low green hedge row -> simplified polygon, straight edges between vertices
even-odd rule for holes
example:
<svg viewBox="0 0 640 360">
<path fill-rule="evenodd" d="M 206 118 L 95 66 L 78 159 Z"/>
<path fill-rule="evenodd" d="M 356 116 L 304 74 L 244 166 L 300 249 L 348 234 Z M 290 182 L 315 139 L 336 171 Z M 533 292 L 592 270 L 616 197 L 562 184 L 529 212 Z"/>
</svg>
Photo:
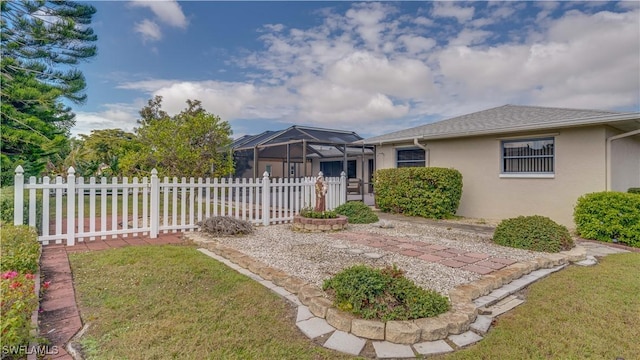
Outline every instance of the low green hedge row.
<svg viewBox="0 0 640 360">
<path fill-rule="evenodd" d="M 32 328 L 31 315 L 38 307 L 38 296 L 34 293 L 35 279 L 35 273 L 38 268 L 40 249 L 35 230 L 26 226 L 20 226 L 16 227 L 10 224 L 3 224 L 0 229 L 0 264 L 1 270 L 0 285 L 2 297 L 0 308 L 0 332 L 2 336 L 2 346 L 13 349 L 19 349 L 22 354 L 12 354 L 16 355 L 23 355 L 32 339 L 31 332 Z"/>
<path fill-rule="evenodd" d="M 402 213 L 406 215 L 440 219 L 453 216 L 456 212 L 459 205 L 462 193 L 462 176 L 460 172 L 454 169 L 431 167 L 409 167 L 405 168 L 382 169 L 375 172 L 376 205 L 384 212 Z"/>
<path fill-rule="evenodd" d="M 640 194 L 609 191 L 592 193 L 581 196 L 578 200 L 573 214 L 577 232 L 583 238 L 609 242 L 617 241 L 624 244 L 635 247 L 640 247 Z"/>
</svg>

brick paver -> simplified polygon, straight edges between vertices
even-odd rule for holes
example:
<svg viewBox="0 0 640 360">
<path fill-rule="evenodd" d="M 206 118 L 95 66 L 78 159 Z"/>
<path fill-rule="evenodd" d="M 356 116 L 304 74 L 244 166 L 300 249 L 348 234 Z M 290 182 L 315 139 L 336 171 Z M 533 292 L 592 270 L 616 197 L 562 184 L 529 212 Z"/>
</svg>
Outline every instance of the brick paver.
<svg viewBox="0 0 640 360">
<path fill-rule="evenodd" d="M 465 266 L 460 269 L 465 270 L 477 273 L 483 275 L 491 273 L 493 270 L 489 268 L 484 267 L 473 264 L 469 264 Z"/>
<path fill-rule="evenodd" d="M 477 265 L 495 270 L 498 270 L 504 268 L 506 265 L 491 261 L 489 261 L 493 259 L 489 259 L 476 263 L 476 265 Z"/>
</svg>

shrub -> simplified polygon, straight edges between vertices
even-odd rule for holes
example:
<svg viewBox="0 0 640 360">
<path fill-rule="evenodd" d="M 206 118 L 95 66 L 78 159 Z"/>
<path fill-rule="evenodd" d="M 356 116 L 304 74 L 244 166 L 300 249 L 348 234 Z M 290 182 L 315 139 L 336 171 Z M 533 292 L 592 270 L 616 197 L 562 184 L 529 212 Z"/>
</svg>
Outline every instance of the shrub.
<svg viewBox="0 0 640 360">
<path fill-rule="evenodd" d="M 408 168 L 382 169 L 375 172 L 376 204 L 383 211 L 388 212 L 401 213 L 412 216 L 419 216 L 438 219 L 451 217 L 456 213 L 462 193 L 462 176 L 459 171 L 452 169 L 430 167 L 426 168 L 412 167 Z"/>
<path fill-rule="evenodd" d="M 348 217 L 349 223 L 356 224 L 365 224 L 374 223 L 379 220 L 377 215 L 373 212 L 369 206 L 360 201 L 353 202 L 348 202 L 337 207 L 333 210 L 338 214 L 343 215 Z"/>
<path fill-rule="evenodd" d="M 393 320 L 407 320 L 435 316 L 449 310 L 450 305 L 447 298 L 432 290 L 426 290 L 417 286 L 403 275 L 403 272 L 394 266 L 381 269 L 372 268 L 364 265 L 356 265 L 342 271 L 331 278 L 324 281 L 322 288 L 335 296 L 334 304 L 337 308 L 354 314 L 366 319 L 379 319 L 384 321 Z"/>
<path fill-rule="evenodd" d="M 34 275 L 27 273 L 25 274 L 14 271 L 8 271 L 3 273 L 0 279 L 0 287 L 2 294 L 2 301 L 0 307 L 2 315 L 0 318 L 0 331 L 2 335 L 2 343 L 3 347 L 21 350 L 23 356 L 32 337 L 30 333 L 32 328 L 31 316 L 38 306 L 38 299 L 34 291 Z"/>
<path fill-rule="evenodd" d="M 8 224 L 4 224 L 0 230 L 0 247 L 1 251 L 0 260 L 0 269 L 2 272 L 11 271 L 16 271 L 20 273 L 34 273 L 37 271 L 40 252 L 40 247 L 35 229 L 25 226 L 15 226 Z"/>
<path fill-rule="evenodd" d="M 233 236 L 251 234 L 253 231 L 253 225 L 249 222 L 231 217 L 221 216 L 215 216 L 198 223 L 201 228 L 200 230 L 216 236 Z"/>
<path fill-rule="evenodd" d="M 582 237 L 607 242 L 612 242 L 614 238 L 619 242 L 634 247 L 640 247 L 640 194 L 616 192 L 609 191 L 586 194 L 579 198 L 574 209 L 574 220 L 577 232 Z"/>
<path fill-rule="evenodd" d="M 517 248 L 546 252 L 557 252 L 570 249 L 574 246 L 573 241 L 566 227 L 558 224 L 546 217 L 537 216 L 524 216 L 503 220 L 496 228 L 493 237 L 493 241 L 497 244 Z"/>
<path fill-rule="evenodd" d="M 640 188 L 635 188 L 633 187 L 628 189 L 628 193 L 639 194 L 640 194 Z"/>
<path fill-rule="evenodd" d="M 300 210 L 300 216 L 307 218 L 326 219 L 330 219 L 337 218 L 337 213 L 334 211 L 321 211 L 323 212 L 316 211 L 311 208 L 304 208 Z"/>
</svg>

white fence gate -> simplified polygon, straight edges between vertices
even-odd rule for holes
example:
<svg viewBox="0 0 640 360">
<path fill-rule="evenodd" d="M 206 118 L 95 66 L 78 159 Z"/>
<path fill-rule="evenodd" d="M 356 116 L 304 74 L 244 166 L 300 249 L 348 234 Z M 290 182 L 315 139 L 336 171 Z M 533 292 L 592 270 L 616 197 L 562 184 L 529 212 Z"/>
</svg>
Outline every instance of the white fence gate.
<svg viewBox="0 0 640 360">
<path fill-rule="evenodd" d="M 22 166 L 17 166 L 15 174 L 14 224 L 35 226 L 41 221 L 39 228 L 39 241 L 45 245 L 51 242 L 62 243 L 65 239 L 67 245 L 74 245 L 76 240 L 80 241 L 142 235 L 156 238 L 161 233 L 184 231 L 192 231 L 198 227 L 197 223 L 211 216 L 230 216 L 257 224 L 266 225 L 290 222 L 303 207 L 315 206 L 315 177 L 271 180 L 265 171 L 262 179 L 206 179 L 164 178 L 160 182 L 156 169 L 152 170 L 150 178 L 112 178 L 110 183 L 104 176 L 98 181 L 92 176 L 87 184 L 83 177 L 76 178 L 74 169 L 70 166 L 66 179 L 58 175 L 53 183 L 48 176 L 39 180 L 32 176 L 25 184 Z M 327 186 L 326 207 L 329 211 L 346 202 L 346 176 L 343 171 L 340 177 L 324 179 Z M 25 199 L 28 204 L 28 216 L 24 219 Z M 41 201 L 41 214 L 37 213 L 37 201 Z"/>
</svg>

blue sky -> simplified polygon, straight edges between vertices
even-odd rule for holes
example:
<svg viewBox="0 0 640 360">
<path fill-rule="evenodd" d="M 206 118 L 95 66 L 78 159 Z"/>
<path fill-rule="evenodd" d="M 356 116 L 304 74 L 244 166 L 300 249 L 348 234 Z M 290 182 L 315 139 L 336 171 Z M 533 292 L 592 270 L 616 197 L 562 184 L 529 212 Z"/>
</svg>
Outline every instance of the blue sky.
<svg viewBox="0 0 640 360">
<path fill-rule="evenodd" d="M 187 99 L 201 100 L 206 110 L 230 122 L 235 137 L 288 127 L 294 124 L 350 130 L 368 137 L 509 103 L 513 104 L 626 111 L 640 111 L 640 2 L 516 2 L 319 2 L 95 1 L 97 12 L 92 25 L 99 37 L 97 57 L 80 67 L 87 79 L 88 102 L 73 106 L 77 116 L 73 134 L 88 134 L 92 129 L 121 128 L 130 131 L 135 127 L 139 111 L 154 94 L 163 96 L 164 109 L 173 114 L 183 109 Z"/>
</svg>

